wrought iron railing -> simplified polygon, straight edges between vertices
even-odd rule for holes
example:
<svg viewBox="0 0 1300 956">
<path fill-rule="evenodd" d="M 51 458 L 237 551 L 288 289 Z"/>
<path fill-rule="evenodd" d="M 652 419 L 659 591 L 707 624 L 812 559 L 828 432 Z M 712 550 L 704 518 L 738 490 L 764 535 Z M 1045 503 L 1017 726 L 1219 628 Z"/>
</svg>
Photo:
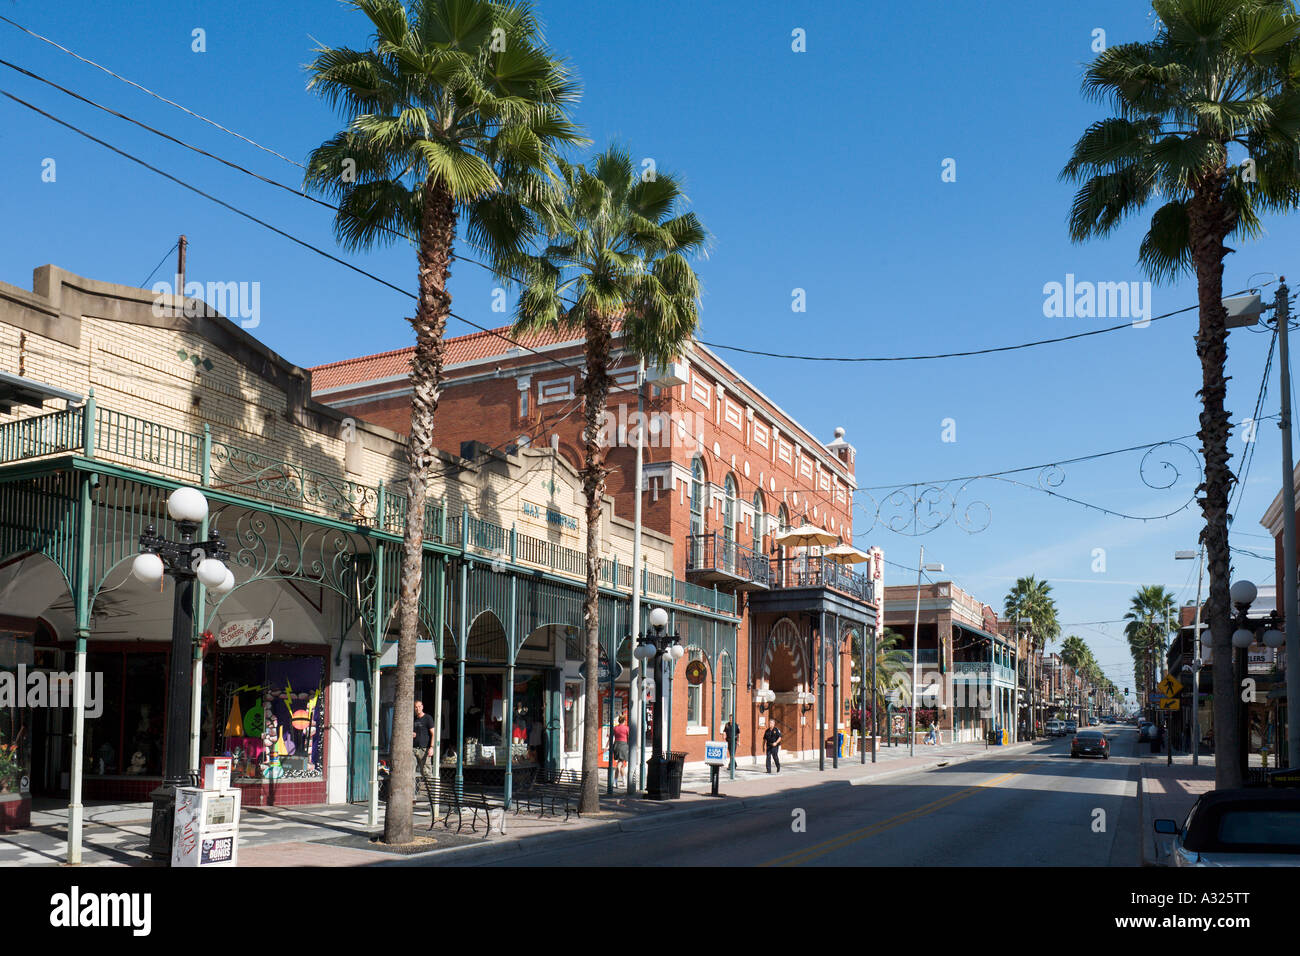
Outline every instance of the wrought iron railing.
<svg viewBox="0 0 1300 956">
<path fill-rule="evenodd" d="M 797 555 L 772 559 L 774 588 L 792 588 L 825 587 L 847 594 L 867 603 L 876 603 L 874 583 L 870 578 L 852 571 L 845 565 L 813 555 Z"/>
<path fill-rule="evenodd" d="M 271 454 L 164 425 L 95 405 L 92 397 L 86 405 L 0 424 L 0 466 L 58 454 L 79 453 L 117 463 L 139 466 L 178 481 L 194 483 L 314 515 L 376 528 L 394 535 L 404 534 L 409 499 L 401 493 L 322 472 Z M 457 548 L 462 542 L 462 523 L 469 550 L 578 578 L 586 576 L 586 552 L 508 529 L 465 512 L 443 514 L 443 502 L 427 502 L 425 516 L 425 540 Z M 738 613 L 736 597 L 644 569 L 640 584 L 643 595 L 734 615 Z M 631 590 L 634 576 L 630 560 L 601 558 L 600 581 L 608 586 Z"/>
<path fill-rule="evenodd" d="M 745 581 L 770 586 L 772 579 L 770 559 L 716 531 L 690 535 L 688 539 L 687 571 L 717 571 Z"/>
<path fill-rule="evenodd" d="M 62 411 L 11 421 L 0 425 L 0 463 L 15 462 L 56 454 L 82 450 L 84 446 L 84 408 L 77 407 Z"/>
</svg>

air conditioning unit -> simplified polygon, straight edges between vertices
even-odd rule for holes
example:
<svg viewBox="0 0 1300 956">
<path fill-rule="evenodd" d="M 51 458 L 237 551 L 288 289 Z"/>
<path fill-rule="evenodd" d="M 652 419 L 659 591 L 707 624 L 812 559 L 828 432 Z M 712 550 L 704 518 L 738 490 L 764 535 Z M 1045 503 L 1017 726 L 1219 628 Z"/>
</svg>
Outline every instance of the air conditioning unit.
<svg viewBox="0 0 1300 956">
<path fill-rule="evenodd" d="M 687 384 L 689 380 L 688 364 L 683 360 L 676 360 L 662 367 L 649 370 L 647 374 L 647 381 L 651 384 L 664 388 L 678 386 Z"/>
</svg>

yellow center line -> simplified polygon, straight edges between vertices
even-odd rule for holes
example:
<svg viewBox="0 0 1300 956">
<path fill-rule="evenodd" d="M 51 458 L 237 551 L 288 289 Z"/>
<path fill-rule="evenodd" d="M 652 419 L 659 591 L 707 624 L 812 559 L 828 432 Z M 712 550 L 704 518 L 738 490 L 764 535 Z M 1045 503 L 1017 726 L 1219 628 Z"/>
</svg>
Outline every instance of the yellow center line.
<svg viewBox="0 0 1300 956">
<path fill-rule="evenodd" d="M 1007 773 L 948 795 L 880 822 L 827 840 L 813 846 L 761 864 L 761 866 L 791 866 L 803 864 L 853 843 L 936 812 L 973 795 L 984 789 L 997 786 L 1025 772 L 1025 769 Z"/>
</svg>

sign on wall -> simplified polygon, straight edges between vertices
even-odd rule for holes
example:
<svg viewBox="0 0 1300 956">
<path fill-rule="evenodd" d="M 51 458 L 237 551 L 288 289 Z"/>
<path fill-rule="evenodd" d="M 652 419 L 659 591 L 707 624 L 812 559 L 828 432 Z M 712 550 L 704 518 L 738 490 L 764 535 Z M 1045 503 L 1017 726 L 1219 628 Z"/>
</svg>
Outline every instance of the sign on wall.
<svg viewBox="0 0 1300 956">
<path fill-rule="evenodd" d="M 273 642 L 273 620 L 268 618 L 231 622 L 223 626 L 217 634 L 217 644 L 223 648 L 229 648 L 267 644 Z"/>
</svg>

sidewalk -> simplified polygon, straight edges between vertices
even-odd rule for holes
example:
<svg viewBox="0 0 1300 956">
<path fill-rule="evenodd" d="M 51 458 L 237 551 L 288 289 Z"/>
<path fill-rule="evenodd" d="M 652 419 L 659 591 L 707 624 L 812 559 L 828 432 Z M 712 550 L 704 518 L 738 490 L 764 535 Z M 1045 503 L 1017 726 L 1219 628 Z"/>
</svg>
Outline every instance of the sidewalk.
<svg viewBox="0 0 1300 956">
<path fill-rule="evenodd" d="M 782 799 L 791 791 L 832 782 L 866 785 L 900 774 L 1028 751 L 1035 744 L 1025 743 L 1002 747 L 973 743 L 917 748 L 910 758 L 905 747 L 880 747 L 875 765 L 858 757 L 842 758 L 836 770 L 827 757 L 825 772 L 818 772 L 818 761 L 784 762 L 781 774 L 768 775 L 762 766 L 738 768 L 735 781 L 722 769 L 719 797 L 712 797 L 708 770 L 692 770 L 684 774 L 681 799 L 669 802 L 604 795 L 605 776 L 601 775 L 601 810 L 578 819 L 511 812 L 505 818 L 505 835 L 495 830 L 485 838 L 481 814 L 477 833 L 470 834 L 468 815 L 463 832 L 430 826 L 429 804 L 416 805 L 415 832 L 422 845 L 416 851 L 430 863 L 475 863 L 494 856 L 507 855 L 584 834 L 596 839 L 602 832 L 654 829 L 690 818 L 734 813 Z M 405 854 L 372 849 L 365 805 L 247 808 L 241 814 L 239 866 L 355 866 L 400 860 Z M 157 866 L 147 855 L 149 804 L 89 804 L 85 811 L 83 865 Z M 66 857 L 66 806 L 33 810 L 32 828 L 0 836 L 0 865 L 60 865 Z"/>
<path fill-rule="evenodd" d="M 1180 826 L 1199 795 L 1214 789 L 1214 756 L 1202 754 L 1198 766 L 1193 766 L 1191 755 L 1174 754 L 1172 766 L 1167 765 L 1165 754 L 1152 754 L 1140 763 L 1139 797 L 1141 808 L 1139 841 L 1141 866 L 1162 866 L 1167 864 L 1172 837 L 1154 834 L 1153 824 L 1155 819 L 1174 819 Z"/>
</svg>

